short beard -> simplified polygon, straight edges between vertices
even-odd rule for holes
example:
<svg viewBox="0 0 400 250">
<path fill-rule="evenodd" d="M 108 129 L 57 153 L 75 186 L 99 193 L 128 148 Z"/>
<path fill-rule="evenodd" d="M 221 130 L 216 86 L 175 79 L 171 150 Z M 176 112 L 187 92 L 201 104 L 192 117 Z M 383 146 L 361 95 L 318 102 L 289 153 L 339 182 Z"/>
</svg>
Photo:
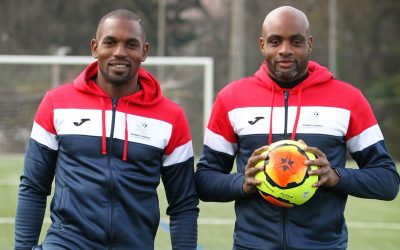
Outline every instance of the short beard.
<svg viewBox="0 0 400 250">
<path fill-rule="evenodd" d="M 276 69 L 272 63 L 271 64 L 267 61 L 268 68 L 271 69 L 275 69 L 270 71 L 273 72 L 274 76 L 280 80 L 287 82 L 293 81 L 301 77 L 302 76 L 302 72 L 306 70 L 308 66 L 308 58 L 310 57 L 306 57 L 305 59 L 300 62 L 299 61 L 295 61 L 296 66 L 295 69 L 289 72 L 284 72 L 276 70 Z"/>
<path fill-rule="evenodd" d="M 291 80 L 296 77 L 299 73 L 296 69 L 295 71 L 292 71 L 286 74 L 283 73 L 279 71 L 275 71 L 274 73 L 277 77 L 282 79 L 285 80 Z"/>
<path fill-rule="evenodd" d="M 106 71 L 100 70 L 104 77 L 107 81 L 108 82 L 116 86 L 120 86 L 126 84 L 124 83 L 128 82 L 131 77 L 132 77 L 131 74 L 127 74 L 126 76 L 112 76 Z"/>
</svg>

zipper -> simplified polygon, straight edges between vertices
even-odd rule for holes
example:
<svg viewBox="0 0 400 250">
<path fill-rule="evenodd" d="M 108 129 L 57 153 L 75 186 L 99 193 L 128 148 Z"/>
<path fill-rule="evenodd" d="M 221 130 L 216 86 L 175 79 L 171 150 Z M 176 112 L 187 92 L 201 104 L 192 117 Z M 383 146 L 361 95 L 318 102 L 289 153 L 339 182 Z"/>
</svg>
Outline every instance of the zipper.
<svg viewBox="0 0 400 250">
<path fill-rule="evenodd" d="M 287 248 L 287 231 L 286 233 L 287 225 L 286 227 L 287 221 L 287 208 L 281 208 L 283 209 L 282 216 L 282 246 L 283 244 L 282 250 L 286 250 Z"/>
<path fill-rule="evenodd" d="M 288 116 L 288 106 L 289 92 L 290 91 L 286 90 L 283 92 L 284 96 L 284 103 L 285 113 L 284 130 L 284 138 L 287 139 L 289 138 L 287 138 L 288 134 L 287 132 Z"/>
<path fill-rule="evenodd" d="M 107 157 L 107 166 L 109 173 L 109 181 L 111 204 L 109 220 L 110 230 L 109 237 L 109 249 L 112 249 L 112 244 L 114 236 L 114 192 L 113 173 L 111 163 L 113 144 L 113 140 L 115 124 L 116 108 L 118 103 L 118 99 L 116 98 L 112 98 L 112 118 L 109 145 Z"/>
<path fill-rule="evenodd" d="M 287 227 L 287 212 L 288 212 L 286 208 L 281 208 L 283 209 L 282 214 L 282 229 L 281 227 L 282 233 L 282 249 L 285 250 L 287 249 L 287 235 L 286 231 Z M 288 90 L 284 90 L 283 95 L 284 93 L 284 107 L 285 111 L 284 132 L 284 138 L 289 140 L 288 135 L 287 129 L 288 125 L 288 121 L 289 103 L 289 92 Z"/>
</svg>

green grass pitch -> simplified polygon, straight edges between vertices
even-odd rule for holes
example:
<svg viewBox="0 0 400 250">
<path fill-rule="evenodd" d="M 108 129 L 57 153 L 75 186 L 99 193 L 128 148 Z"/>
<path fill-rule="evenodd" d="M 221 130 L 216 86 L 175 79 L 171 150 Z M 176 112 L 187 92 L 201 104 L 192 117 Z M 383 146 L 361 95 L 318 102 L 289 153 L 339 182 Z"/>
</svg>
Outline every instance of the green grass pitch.
<svg viewBox="0 0 400 250">
<path fill-rule="evenodd" d="M 400 217 L 399 213 L 400 209 L 400 195 L 396 200 L 388 202 L 382 201 L 361 199 L 350 197 L 348 203 L 346 211 L 346 218 L 349 229 L 349 250 L 377 250 L 375 249 L 393 250 L 398 249 L 400 245 Z M 232 248 L 232 235 L 234 224 L 234 220 L 233 203 L 208 203 L 200 202 L 199 230 L 199 235 L 198 239 L 199 249 L 206 250 L 227 250 Z M 0 249 L 13 249 L 13 243 L 15 208 L 17 201 L 17 193 L 19 178 L 22 169 L 23 159 L 22 155 L 1 155 L 0 168 Z M 165 228 L 167 217 L 165 214 L 166 204 L 164 192 L 161 184 L 159 189 L 160 199 L 160 206 L 162 221 L 156 237 L 155 249 L 160 250 L 167 250 L 171 249 L 170 244 L 169 233 Z M 47 221 L 43 227 L 41 239 L 48 226 Z"/>
</svg>

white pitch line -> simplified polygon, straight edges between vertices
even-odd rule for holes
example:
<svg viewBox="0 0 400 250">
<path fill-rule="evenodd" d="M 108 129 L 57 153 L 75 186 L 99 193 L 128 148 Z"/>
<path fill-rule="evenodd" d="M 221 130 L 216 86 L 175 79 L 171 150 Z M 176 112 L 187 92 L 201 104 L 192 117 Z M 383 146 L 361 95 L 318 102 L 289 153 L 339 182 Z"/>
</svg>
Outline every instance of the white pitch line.
<svg viewBox="0 0 400 250">
<path fill-rule="evenodd" d="M 19 179 L 16 180 L 12 179 L 0 179 L 0 186 L 19 186 Z"/>
<path fill-rule="evenodd" d="M 0 224 L 14 224 L 15 222 L 15 217 L 0 217 Z M 47 224 L 51 223 L 51 221 L 49 217 L 45 217 L 47 218 L 44 218 L 44 223 Z"/>
<path fill-rule="evenodd" d="M 224 219 L 218 218 L 199 218 L 198 220 L 198 224 L 209 225 L 234 225 L 235 221 L 234 219 L 230 219 L 228 218 Z"/>
<path fill-rule="evenodd" d="M 349 228 L 358 229 L 375 229 L 396 230 L 400 230 L 400 223 L 378 222 L 366 222 L 354 221 L 350 221 L 346 223 Z M 227 218 L 226 219 L 218 218 L 198 218 L 198 225 L 234 225 L 235 220 Z M 12 217 L 0 217 L 0 224 L 14 224 L 16 218 Z M 45 224 L 51 223 L 51 219 L 47 217 L 43 220 Z M 161 218 L 161 222 L 167 223 L 169 222 L 168 218 Z"/>
<path fill-rule="evenodd" d="M 400 230 L 400 223 L 379 222 L 364 222 L 350 221 L 346 223 L 349 228 L 362 229 L 381 229 L 396 230 Z"/>
</svg>

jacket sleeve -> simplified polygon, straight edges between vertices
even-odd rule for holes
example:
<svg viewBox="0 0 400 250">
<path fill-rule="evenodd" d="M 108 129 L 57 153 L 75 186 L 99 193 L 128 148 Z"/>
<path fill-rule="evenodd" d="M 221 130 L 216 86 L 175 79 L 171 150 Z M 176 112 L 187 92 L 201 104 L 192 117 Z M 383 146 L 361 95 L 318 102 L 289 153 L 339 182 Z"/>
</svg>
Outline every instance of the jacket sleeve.
<svg viewBox="0 0 400 250">
<path fill-rule="evenodd" d="M 197 221 L 199 210 L 197 206 L 199 202 L 194 182 L 194 160 L 192 142 L 187 121 L 182 111 L 180 115 L 173 126 L 171 138 L 165 151 L 161 172 L 161 175 L 165 190 L 168 203 L 167 213 L 170 217 L 170 231 L 172 247 L 175 250 L 197 249 Z"/>
<path fill-rule="evenodd" d="M 244 180 L 244 173 L 231 173 L 237 152 L 237 137 L 231 124 L 228 113 L 220 96 L 217 96 L 207 128 L 205 132 L 204 145 L 200 159 L 197 165 L 197 170 L 195 175 L 196 185 L 201 200 L 208 201 L 227 202 L 242 198 L 245 196 L 242 188 Z"/>
<path fill-rule="evenodd" d="M 46 98 L 42 102 L 36 115 L 25 157 L 23 172 L 20 179 L 20 183 L 18 195 L 18 203 L 16 212 L 15 227 L 15 250 L 30 249 L 37 244 L 40 234 L 46 207 L 47 196 L 51 194 L 51 186 L 54 176 L 55 163 L 57 155 L 56 143 L 56 137 L 53 131 L 52 123 L 52 118 Z"/>
<path fill-rule="evenodd" d="M 359 169 L 345 168 L 347 169 L 338 169 L 341 177 L 337 187 L 350 195 L 362 198 L 367 198 L 385 200 L 392 200 L 396 197 L 399 190 L 399 185 L 400 179 L 394 162 L 391 158 L 385 145 L 383 136 L 368 102 L 361 93 L 359 97 L 356 101 L 357 105 L 353 109 L 351 113 L 349 130 L 347 136 L 347 147 L 352 157 L 358 165 Z"/>
</svg>

